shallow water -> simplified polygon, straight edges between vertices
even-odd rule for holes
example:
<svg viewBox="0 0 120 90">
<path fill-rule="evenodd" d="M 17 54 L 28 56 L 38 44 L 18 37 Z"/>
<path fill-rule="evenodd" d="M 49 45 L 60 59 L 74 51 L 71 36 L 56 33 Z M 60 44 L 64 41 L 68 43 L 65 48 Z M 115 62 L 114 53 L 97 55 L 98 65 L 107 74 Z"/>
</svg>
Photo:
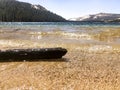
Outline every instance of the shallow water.
<svg viewBox="0 0 120 90">
<path fill-rule="evenodd" d="M 120 90 L 120 34 L 120 25 L 118 24 L 108 24 L 96 23 L 98 24 L 72 22 L 66 23 L 58 22 L 60 23 L 32 23 L 28 22 L 30 23 L 1 23 L 0 28 L 0 49 L 2 50 L 6 49 L 21 48 L 31 48 L 54 47 L 63 47 L 68 49 L 68 53 L 61 59 L 47 60 L 35 60 L 31 62 L 29 61 L 25 61 L 17 62 L 17 60 L 11 60 L 11 62 L 0 62 L 0 90 L 95 90 L 93 89 L 100 90 Z"/>
<path fill-rule="evenodd" d="M 114 24 L 94 23 L 89 23 L 71 22 L 60 22 L 56 23 L 52 22 L 34 23 L 36 22 L 30 23 L 31 22 L 25 23 L 20 22 L 18 23 L 9 23 L 5 22 L 0 24 L 0 41 L 1 49 L 16 48 L 29 48 L 54 47 L 64 47 L 68 49 L 80 49 L 86 50 L 91 52 L 96 51 L 109 51 L 107 52 L 115 51 L 119 52 L 120 46 L 120 26 L 118 22 L 118 24 Z"/>
</svg>

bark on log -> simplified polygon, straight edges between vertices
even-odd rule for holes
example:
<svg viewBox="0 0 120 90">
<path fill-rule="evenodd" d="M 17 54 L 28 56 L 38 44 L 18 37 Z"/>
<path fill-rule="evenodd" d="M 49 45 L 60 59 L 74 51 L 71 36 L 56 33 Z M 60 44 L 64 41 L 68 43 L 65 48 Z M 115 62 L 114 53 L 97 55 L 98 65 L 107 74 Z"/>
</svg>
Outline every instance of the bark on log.
<svg viewBox="0 0 120 90">
<path fill-rule="evenodd" d="M 12 59 L 25 60 L 41 59 L 55 59 L 62 58 L 62 56 L 64 56 L 67 52 L 67 50 L 63 48 L 39 48 L 37 49 L 12 49 L 6 50 L 4 51 L 0 50 L 0 60 L 8 60 Z"/>
</svg>

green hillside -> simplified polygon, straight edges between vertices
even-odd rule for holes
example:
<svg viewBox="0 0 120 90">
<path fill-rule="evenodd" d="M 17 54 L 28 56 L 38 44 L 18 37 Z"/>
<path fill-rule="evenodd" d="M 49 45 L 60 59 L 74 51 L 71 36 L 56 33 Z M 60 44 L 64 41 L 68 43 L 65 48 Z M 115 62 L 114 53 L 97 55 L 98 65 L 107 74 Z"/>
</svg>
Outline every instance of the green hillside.
<svg viewBox="0 0 120 90">
<path fill-rule="evenodd" d="M 65 21 L 65 19 L 60 16 L 53 13 L 49 11 L 43 7 L 39 5 L 33 5 L 28 3 L 22 2 L 15 0 L 0 0 L 0 21 L 3 22 L 1 21 L 8 22 L 54 22 L 61 21 Z"/>
</svg>

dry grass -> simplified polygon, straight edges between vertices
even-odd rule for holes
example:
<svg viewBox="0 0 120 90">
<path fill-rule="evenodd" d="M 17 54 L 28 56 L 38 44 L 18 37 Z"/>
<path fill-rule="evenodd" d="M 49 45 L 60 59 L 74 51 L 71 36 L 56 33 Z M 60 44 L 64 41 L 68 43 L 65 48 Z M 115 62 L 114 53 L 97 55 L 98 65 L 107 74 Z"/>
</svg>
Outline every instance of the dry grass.
<svg viewBox="0 0 120 90">
<path fill-rule="evenodd" d="M 117 54 L 103 53 L 99 54 L 95 53 L 89 53 L 81 51 L 71 51 L 70 49 L 69 53 L 63 58 L 67 58 L 65 59 L 56 61 L 56 60 L 49 61 L 29 62 L 8 62 L 0 63 L 0 90 L 120 90 L 120 55 L 116 53 Z"/>
</svg>

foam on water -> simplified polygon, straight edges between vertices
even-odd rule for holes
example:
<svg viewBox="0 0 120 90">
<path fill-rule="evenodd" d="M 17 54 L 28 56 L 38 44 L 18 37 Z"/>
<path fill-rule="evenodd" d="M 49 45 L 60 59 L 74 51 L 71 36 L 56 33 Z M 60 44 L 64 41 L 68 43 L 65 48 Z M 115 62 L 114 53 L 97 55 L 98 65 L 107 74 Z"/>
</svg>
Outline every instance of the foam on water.
<svg viewBox="0 0 120 90">
<path fill-rule="evenodd" d="M 93 52 L 100 52 L 98 51 L 102 52 L 107 51 L 112 51 L 113 50 L 112 46 L 106 45 L 94 45 L 90 47 L 89 47 L 88 51 Z"/>
<path fill-rule="evenodd" d="M 79 34 L 75 33 L 62 33 L 63 36 L 66 36 L 70 38 L 82 39 L 91 40 L 92 38 L 92 36 L 88 34 L 83 33 Z"/>
</svg>

